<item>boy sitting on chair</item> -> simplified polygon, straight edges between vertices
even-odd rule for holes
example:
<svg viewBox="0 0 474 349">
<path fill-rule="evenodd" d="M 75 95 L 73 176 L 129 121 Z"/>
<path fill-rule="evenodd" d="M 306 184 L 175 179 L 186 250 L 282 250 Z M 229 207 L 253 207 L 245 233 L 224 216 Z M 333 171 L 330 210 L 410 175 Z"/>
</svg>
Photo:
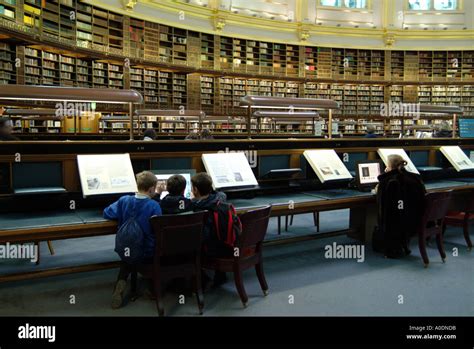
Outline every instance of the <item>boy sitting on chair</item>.
<svg viewBox="0 0 474 349">
<path fill-rule="evenodd" d="M 143 237 L 143 249 L 140 263 L 144 264 L 153 262 L 153 258 L 155 250 L 155 236 L 149 221 L 152 216 L 162 214 L 160 204 L 151 199 L 155 194 L 156 190 L 157 180 L 156 176 L 152 173 L 148 171 L 144 171 L 136 175 L 138 192 L 134 195 L 127 195 L 122 197 L 117 201 L 106 208 L 103 214 L 104 218 L 112 220 L 117 220 L 119 229 L 117 234 L 121 233 L 128 234 L 120 230 L 125 226 L 134 226 L 130 223 L 136 223 L 135 227 Z M 137 265 L 130 263 L 122 259 L 116 285 L 112 297 L 111 308 L 116 309 L 122 306 L 124 293 L 126 286 L 127 278 Z M 121 252 L 117 251 L 117 239 L 116 241 L 116 250 L 122 258 Z M 130 245 L 136 244 L 136 242 L 132 242 Z"/>
<path fill-rule="evenodd" d="M 165 189 L 165 188 L 159 187 L 157 189 L 157 194 L 153 199 L 160 203 L 163 214 L 176 214 L 194 210 L 193 209 L 193 204 L 190 199 L 185 197 L 184 195 L 186 187 L 186 180 L 184 176 L 180 175 L 174 175 L 169 177 L 166 184 L 166 190 L 169 193 L 162 199 L 160 199 L 161 194 Z"/>
<path fill-rule="evenodd" d="M 222 192 L 214 191 L 212 178 L 206 173 L 202 172 L 195 175 L 191 178 L 192 186 L 192 192 L 194 197 L 193 202 L 193 207 L 194 211 L 202 211 L 207 210 L 210 214 L 207 222 L 203 228 L 203 236 L 204 254 L 211 257 L 226 257 L 231 256 L 233 252 L 232 248 L 226 245 L 221 240 L 216 240 L 215 235 L 219 233 L 215 231 L 215 226 L 217 225 L 213 218 L 219 204 L 228 205 L 226 202 L 226 194 Z M 213 287 L 219 286 L 227 281 L 226 274 L 223 272 L 215 272 L 213 283 Z M 209 280 L 206 274 L 203 272 L 203 284 L 206 285 Z"/>
</svg>

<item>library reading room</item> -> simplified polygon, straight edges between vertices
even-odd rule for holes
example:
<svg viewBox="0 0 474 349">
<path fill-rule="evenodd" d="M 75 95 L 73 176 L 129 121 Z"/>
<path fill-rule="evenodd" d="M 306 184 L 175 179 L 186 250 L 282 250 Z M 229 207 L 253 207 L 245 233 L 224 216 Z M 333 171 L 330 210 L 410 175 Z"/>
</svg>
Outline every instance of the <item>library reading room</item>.
<svg viewBox="0 0 474 349">
<path fill-rule="evenodd" d="M 470 317 L 474 315 L 474 253 L 471 248 L 474 231 L 474 0 L 165 0 L 0 0 L 0 316 L 11 317 L 202 317 Z"/>
</svg>

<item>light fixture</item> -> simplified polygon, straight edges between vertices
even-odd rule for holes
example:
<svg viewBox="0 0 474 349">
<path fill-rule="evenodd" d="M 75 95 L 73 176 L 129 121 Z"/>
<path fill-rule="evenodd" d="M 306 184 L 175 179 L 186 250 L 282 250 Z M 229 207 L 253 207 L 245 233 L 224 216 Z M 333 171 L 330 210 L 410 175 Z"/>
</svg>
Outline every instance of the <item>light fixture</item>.
<svg viewBox="0 0 474 349">
<path fill-rule="evenodd" d="M 269 111 L 263 110 L 265 111 L 257 111 L 253 113 L 253 116 L 258 117 L 262 117 L 283 118 L 315 118 L 319 116 L 320 115 L 316 112 L 312 111 L 292 111 L 294 112 L 288 111 Z"/>
<path fill-rule="evenodd" d="M 134 112 L 136 116 L 149 116 L 172 117 L 195 118 L 204 118 L 206 114 L 202 111 L 198 110 L 172 110 L 150 109 L 138 109 Z"/>
<path fill-rule="evenodd" d="M 141 94 L 134 90 L 123 90 L 115 89 L 109 90 L 98 88 L 84 88 L 68 87 L 46 86 L 22 85 L 0 85 L 0 99 L 11 100 L 16 100 L 62 102 L 67 109 L 69 102 L 77 102 L 92 103 L 96 102 L 103 103 L 128 104 L 130 117 L 130 140 L 133 140 L 133 104 L 139 104 L 143 103 L 143 98 Z M 77 118 L 74 116 L 74 129 L 77 130 Z"/>
<path fill-rule="evenodd" d="M 325 110 L 330 109 L 339 109 L 340 107 L 339 103 L 335 101 L 327 99 L 298 98 L 273 97 L 255 96 L 250 96 L 241 97 L 239 105 L 240 107 L 249 108 L 262 108 L 288 109 L 308 109 L 310 110 L 321 109 Z"/>
<path fill-rule="evenodd" d="M 0 99 L 13 100 L 28 100 L 65 102 L 81 102 L 90 103 L 94 102 L 105 103 L 124 104 L 131 103 L 138 104 L 143 103 L 143 98 L 141 94 L 134 90 L 123 90 L 115 89 L 109 90 L 98 88 L 62 87 L 54 86 L 19 85 L 0 85 Z"/>
</svg>

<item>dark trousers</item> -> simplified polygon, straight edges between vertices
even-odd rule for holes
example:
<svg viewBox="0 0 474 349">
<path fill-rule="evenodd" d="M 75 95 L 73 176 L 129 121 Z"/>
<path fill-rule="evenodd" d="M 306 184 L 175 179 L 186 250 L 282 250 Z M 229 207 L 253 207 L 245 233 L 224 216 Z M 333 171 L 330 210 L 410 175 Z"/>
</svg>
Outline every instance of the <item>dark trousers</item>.
<svg viewBox="0 0 474 349">
<path fill-rule="evenodd" d="M 120 264 L 119 271 L 117 279 L 117 281 L 122 280 L 128 281 L 127 280 L 128 278 L 131 273 L 137 271 L 137 269 L 140 264 L 130 264 L 123 261 L 121 261 Z M 143 260 L 141 264 L 152 264 L 153 262 L 153 257 L 148 257 Z"/>
</svg>

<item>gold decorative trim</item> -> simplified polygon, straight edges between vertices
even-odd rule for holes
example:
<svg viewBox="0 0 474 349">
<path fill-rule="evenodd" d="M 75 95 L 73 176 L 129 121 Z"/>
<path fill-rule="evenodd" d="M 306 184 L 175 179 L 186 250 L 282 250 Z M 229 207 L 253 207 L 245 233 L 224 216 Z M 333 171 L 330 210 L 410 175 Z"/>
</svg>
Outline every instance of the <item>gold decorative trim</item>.
<svg viewBox="0 0 474 349">
<path fill-rule="evenodd" d="M 393 33 L 385 31 L 383 37 L 384 42 L 385 46 L 392 47 L 395 42 L 395 35 Z"/>
<path fill-rule="evenodd" d="M 468 43 L 474 41 L 474 30 L 457 30 L 451 29 L 447 31 L 391 29 L 389 39 L 384 28 L 362 28 L 329 26 L 304 23 L 304 31 L 302 27 L 302 23 L 278 21 L 274 20 L 242 16 L 231 12 L 194 5 L 165 1 L 141 0 L 139 4 L 155 10 L 171 13 L 176 13 L 176 21 L 159 18 L 137 11 L 131 12 L 100 1 L 85 0 L 86 3 L 133 17 L 185 29 L 211 34 L 216 34 L 229 37 L 236 37 L 244 39 L 283 43 L 299 45 L 303 42 L 309 46 L 334 47 L 334 44 L 328 44 L 309 40 L 313 38 L 334 36 L 347 38 L 349 42 L 344 43 L 344 47 L 367 49 L 382 49 L 411 50 L 413 46 L 403 46 L 403 40 L 437 41 L 450 40 L 467 41 L 459 46 L 449 47 L 454 50 L 472 50 L 473 46 Z M 186 24 L 188 21 L 179 21 L 178 16 L 182 12 L 186 16 L 203 19 L 205 23 L 210 23 L 209 27 Z M 233 25 L 256 29 L 255 35 L 225 32 L 228 25 Z M 379 45 L 366 45 L 354 44 L 350 43 L 350 38 L 367 38 L 380 41 Z M 294 33 L 295 40 L 285 40 L 279 37 L 277 33 Z M 434 46 L 426 46 L 420 43 L 422 47 L 417 50 L 441 50 L 442 48 Z M 384 19 L 386 10 L 388 16 L 391 8 L 387 5 L 384 9 Z M 394 0 L 382 0 L 388 4 Z M 393 42 L 391 46 L 386 45 L 387 41 Z M 393 46 L 395 41 L 398 46 Z"/>
<path fill-rule="evenodd" d="M 125 10 L 129 11 L 133 11 L 134 8 L 138 1 L 139 0 L 121 0 L 123 1 Z"/>
<path fill-rule="evenodd" d="M 224 29 L 226 24 L 226 20 L 224 16 L 219 15 L 217 10 L 212 19 L 213 19 L 213 26 L 215 31 L 220 32 Z"/>
</svg>

